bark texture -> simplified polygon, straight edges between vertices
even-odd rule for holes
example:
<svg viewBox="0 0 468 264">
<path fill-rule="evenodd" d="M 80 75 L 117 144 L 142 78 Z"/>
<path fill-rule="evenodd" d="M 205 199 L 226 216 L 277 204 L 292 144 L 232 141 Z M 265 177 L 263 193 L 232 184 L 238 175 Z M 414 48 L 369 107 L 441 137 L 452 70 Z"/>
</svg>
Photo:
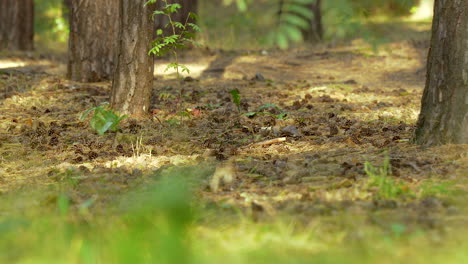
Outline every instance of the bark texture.
<svg viewBox="0 0 468 264">
<path fill-rule="evenodd" d="M 33 0 L 0 0 L 0 49 L 19 50 L 33 50 L 34 46 L 33 44 L 34 32 L 34 5 Z"/>
<path fill-rule="evenodd" d="M 135 117 L 143 117 L 147 115 L 149 109 L 152 90 L 154 65 L 153 60 L 153 56 L 148 55 L 152 40 L 154 29 L 154 23 L 151 18 L 155 5 L 149 5 L 145 7 L 146 0 L 120 0 L 120 9 L 119 16 L 120 24 L 117 61 L 117 65 L 114 74 L 111 99 L 111 104 L 112 108 L 123 114 L 125 114 Z"/>
<path fill-rule="evenodd" d="M 118 0 L 73 0 L 69 2 L 71 7 L 70 20 L 70 26 L 69 47 L 67 77 L 73 81 L 86 82 L 96 82 L 111 79 L 114 70 L 115 50 L 118 34 L 118 8 L 119 4 Z"/>
<path fill-rule="evenodd" d="M 468 0 L 435 0 L 431 45 L 428 57 L 426 83 L 422 99 L 422 104 L 415 134 L 415 143 L 425 145 L 435 145 L 451 143 L 468 144 Z"/>
<path fill-rule="evenodd" d="M 168 4 L 179 3 L 182 7 L 178 11 L 178 12 L 171 15 L 171 19 L 176 22 L 185 23 L 187 19 L 190 12 L 197 13 L 198 4 L 198 0 L 168 0 Z M 155 23 L 156 29 L 162 29 L 166 37 L 173 34 L 171 26 L 166 26 L 169 22 L 166 16 L 159 15 L 155 17 Z M 156 9 L 160 10 L 165 4 L 163 1 L 159 0 L 156 3 Z M 192 23 L 196 22 L 191 19 L 187 20 Z"/>
</svg>

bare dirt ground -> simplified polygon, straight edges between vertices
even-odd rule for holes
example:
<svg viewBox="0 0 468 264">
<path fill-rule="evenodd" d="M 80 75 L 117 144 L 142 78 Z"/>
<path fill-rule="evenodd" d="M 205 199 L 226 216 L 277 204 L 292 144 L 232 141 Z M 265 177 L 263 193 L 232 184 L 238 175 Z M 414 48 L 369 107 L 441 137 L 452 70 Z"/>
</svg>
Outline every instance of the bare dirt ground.
<svg viewBox="0 0 468 264">
<path fill-rule="evenodd" d="M 305 222 L 316 216 L 328 217 L 340 214 L 367 215 L 365 222 L 380 225 L 397 220 L 419 228 L 442 229 L 446 226 L 466 223 L 466 181 L 468 174 L 467 145 L 426 148 L 413 145 L 411 139 L 418 113 L 424 84 L 427 41 L 401 41 L 386 45 L 376 54 L 360 45 L 337 48 L 304 48 L 287 52 L 273 51 L 222 51 L 188 52 L 183 60 L 192 70 L 191 75 L 180 82 L 171 74 L 162 74 L 166 60 L 156 60 L 156 67 L 151 120 L 124 120 L 119 131 L 99 136 L 91 130 L 87 121 L 79 121 L 80 113 L 109 99 L 111 82 L 86 84 L 71 82 L 64 78 L 64 65 L 58 61 L 20 54 L 0 57 L 0 109 L 0 191 L 5 194 L 28 188 L 39 189 L 61 182 L 68 182 L 74 186 L 70 192 L 74 203 L 79 204 L 94 196 L 97 202 L 93 208 L 97 213 L 116 197 L 170 170 L 179 170 L 201 184 L 198 194 L 207 201 L 207 208 L 239 208 L 256 219 L 269 219 L 276 215 L 292 216 Z M 374 186 L 369 186 L 369 174 L 364 171 L 366 162 L 381 167 L 387 157 L 390 162 L 393 193 L 387 197 Z M 239 91 L 241 102 L 239 108 L 234 104 L 230 92 L 235 89 Z M 46 195 L 40 205 L 55 199 Z"/>
</svg>

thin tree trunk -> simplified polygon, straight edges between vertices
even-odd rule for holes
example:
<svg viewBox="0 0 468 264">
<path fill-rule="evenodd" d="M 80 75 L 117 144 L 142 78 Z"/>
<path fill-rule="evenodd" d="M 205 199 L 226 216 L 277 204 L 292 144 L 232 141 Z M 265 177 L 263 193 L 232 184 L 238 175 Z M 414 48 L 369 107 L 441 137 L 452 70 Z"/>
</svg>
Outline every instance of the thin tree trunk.
<svg viewBox="0 0 468 264">
<path fill-rule="evenodd" d="M 34 46 L 33 44 L 34 32 L 34 5 L 33 0 L 0 0 L 0 49 L 19 50 L 33 50 Z"/>
<path fill-rule="evenodd" d="M 304 32 L 304 34 L 305 40 L 310 41 L 315 41 L 322 40 L 324 31 L 323 26 L 322 19 L 321 4 L 321 0 L 315 0 L 315 3 L 309 4 L 309 9 L 313 12 L 314 16 L 310 21 L 310 26 L 309 30 Z"/>
<path fill-rule="evenodd" d="M 111 99 L 111 104 L 112 108 L 123 114 L 125 114 L 135 117 L 143 117 L 147 115 L 150 107 L 150 99 L 152 91 L 154 66 L 153 57 L 148 55 L 154 30 L 154 24 L 151 18 L 155 5 L 149 5 L 145 7 L 146 0 L 120 0 L 120 8 L 119 17 L 120 23 L 118 48 L 117 51 L 117 65 L 114 74 Z"/>
<path fill-rule="evenodd" d="M 460 0 L 435 0 L 431 45 L 428 57 L 426 86 L 423 94 L 421 110 L 419 117 L 415 134 L 415 143 L 425 145 L 434 145 L 452 143 L 468 144 L 468 1 Z"/>
<path fill-rule="evenodd" d="M 118 15 L 118 0 L 72 0 L 71 3 L 68 66 L 67 77 L 72 80 L 83 82 L 96 82 L 111 79 L 114 70 L 115 50 L 118 34 L 118 23 L 116 23 Z"/>
</svg>

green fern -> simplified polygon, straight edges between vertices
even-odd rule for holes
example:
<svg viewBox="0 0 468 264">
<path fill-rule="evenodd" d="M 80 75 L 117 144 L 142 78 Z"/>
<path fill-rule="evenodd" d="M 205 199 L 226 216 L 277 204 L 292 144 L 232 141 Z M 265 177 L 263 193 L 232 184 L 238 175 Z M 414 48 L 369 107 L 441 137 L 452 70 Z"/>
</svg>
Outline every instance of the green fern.
<svg viewBox="0 0 468 264">
<path fill-rule="evenodd" d="M 311 26 L 310 21 L 314 15 L 312 11 L 309 7 L 309 5 L 315 3 L 316 0 L 282 0 L 279 2 L 278 21 L 276 29 L 271 32 L 266 38 L 270 45 L 275 45 L 282 49 L 285 49 L 289 47 L 291 43 L 298 43 L 303 41 L 303 31 L 308 30 Z"/>
</svg>

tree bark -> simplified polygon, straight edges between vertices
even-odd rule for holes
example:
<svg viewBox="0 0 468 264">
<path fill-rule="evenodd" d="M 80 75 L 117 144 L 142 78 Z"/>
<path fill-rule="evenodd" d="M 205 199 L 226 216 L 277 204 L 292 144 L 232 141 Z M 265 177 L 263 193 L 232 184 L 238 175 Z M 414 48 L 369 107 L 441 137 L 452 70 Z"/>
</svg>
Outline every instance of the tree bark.
<svg viewBox="0 0 468 264">
<path fill-rule="evenodd" d="M 468 144 L 468 138 L 468 15 L 468 0 L 435 0 L 434 17 L 432 27 L 432 34 L 431 45 L 428 57 L 426 86 L 423 93 L 421 110 L 418 121 L 414 139 L 416 144 L 427 145 L 436 145 L 452 143 L 459 144 Z"/>
<path fill-rule="evenodd" d="M 63 4 L 62 9 L 64 19 L 70 23 L 70 19 L 71 5 L 72 0 L 63 0 Z"/>
<path fill-rule="evenodd" d="M 152 91 L 154 66 L 153 57 L 148 55 L 149 50 L 152 42 L 152 32 L 154 32 L 154 24 L 151 18 L 155 5 L 151 5 L 143 6 L 148 0 L 120 0 L 120 8 L 119 17 L 120 23 L 118 48 L 117 51 L 117 65 L 114 74 L 111 99 L 111 107 L 121 113 L 139 118 L 147 115 L 150 107 L 150 99 Z"/>
<path fill-rule="evenodd" d="M 86 82 L 96 82 L 110 79 L 113 75 L 115 55 L 115 47 L 118 35 L 118 23 L 116 23 L 118 15 L 118 8 L 119 2 L 116 0 L 71 0 L 69 47 L 67 77 L 73 81 Z"/>
<path fill-rule="evenodd" d="M 303 32 L 305 40 L 311 42 L 318 41 L 323 39 L 323 34 L 324 32 L 322 20 L 321 4 L 321 0 L 315 0 L 315 3 L 309 4 L 309 9 L 313 12 L 314 16 L 309 22 L 310 26 L 309 30 Z"/>
<path fill-rule="evenodd" d="M 0 0 L 0 49 L 19 50 L 28 51 L 34 48 L 33 42 L 34 34 L 34 5 L 33 0 Z"/>
<path fill-rule="evenodd" d="M 198 0 L 189 0 L 191 1 L 183 0 L 168 0 L 168 4 L 179 3 L 182 7 L 177 11 L 179 12 L 171 14 L 171 19 L 175 22 L 179 22 L 183 24 L 186 22 L 190 12 L 195 13 L 197 12 L 198 4 Z M 173 35 L 172 28 L 169 26 L 165 27 L 169 23 L 167 16 L 157 15 L 155 18 L 155 23 L 156 29 L 162 29 L 165 36 Z M 156 2 L 156 9 L 160 10 L 165 5 L 163 1 L 160 0 Z M 197 22 L 190 18 L 188 22 L 194 23 Z"/>
</svg>

